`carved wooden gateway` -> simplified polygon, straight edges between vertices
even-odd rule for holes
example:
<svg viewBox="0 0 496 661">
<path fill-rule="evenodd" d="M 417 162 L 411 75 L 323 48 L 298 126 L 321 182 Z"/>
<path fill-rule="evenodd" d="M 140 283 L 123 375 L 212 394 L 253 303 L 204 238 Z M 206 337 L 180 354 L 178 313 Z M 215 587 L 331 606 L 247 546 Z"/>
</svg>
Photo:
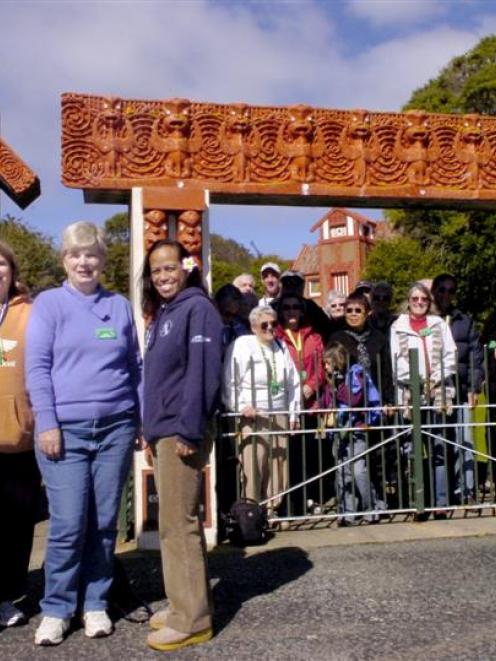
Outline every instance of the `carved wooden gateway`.
<svg viewBox="0 0 496 661">
<path fill-rule="evenodd" d="M 40 195 L 40 182 L 38 177 L 20 157 L 5 141 L 0 138 L 0 189 L 4 191 L 20 208 L 24 209 Z"/>
<path fill-rule="evenodd" d="M 67 186 L 85 189 L 86 199 L 95 201 L 111 194 L 113 200 L 127 200 L 127 193 L 133 186 L 154 186 L 190 190 L 209 190 L 214 202 L 317 205 L 342 204 L 357 206 L 403 206 L 409 202 L 432 206 L 492 207 L 496 199 L 496 118 L 486 116 L 429 114 L 419 111 L 388 113 L 320 109 L 304 105 L 281 107 L 249 106 L 241 103 L 226 105 L 192 102 L 182 98 L 157 101 L 132 100 L 65 93 L 62 98 L 62 137 L 63 181 Z"/>
</svg>

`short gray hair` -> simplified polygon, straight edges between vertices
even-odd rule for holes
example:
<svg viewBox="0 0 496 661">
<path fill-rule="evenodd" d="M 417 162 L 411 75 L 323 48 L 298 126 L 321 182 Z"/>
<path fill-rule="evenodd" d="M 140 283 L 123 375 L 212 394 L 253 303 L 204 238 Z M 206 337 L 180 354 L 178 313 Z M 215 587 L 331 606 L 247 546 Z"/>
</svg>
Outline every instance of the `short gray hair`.
<svg viewBox="0 0 496 661">
<path fill-rule="evenodd" d="M 96 247 L 102 256 L 105 257 L 107 253 L 107 247 L 103 230 L 91 222 L 83 221 L 78 221 L 66 227 L 62 236 L 62 245 L 61 252 L 63 256 L 74 249 L 91 248 Z"/>
<path fill-rule="evenodd" d="M 334 289 L 330 291 L 329 292 L 327 296 L 327 302 L 330 303 L 336 299 L 340 298 L 345 299 L 347 298 L 346 294 L 338 290 Z"/>
<path fill-rule="evenodd" d="M 276 311 L 269 305 L 258 305 L 250 311 L 249 318 L 250 325 L 252 326 L 258 322 L 260 318 L 264 315 L 271 315 L 274 319 L 277 318 Z"/>
</svg>

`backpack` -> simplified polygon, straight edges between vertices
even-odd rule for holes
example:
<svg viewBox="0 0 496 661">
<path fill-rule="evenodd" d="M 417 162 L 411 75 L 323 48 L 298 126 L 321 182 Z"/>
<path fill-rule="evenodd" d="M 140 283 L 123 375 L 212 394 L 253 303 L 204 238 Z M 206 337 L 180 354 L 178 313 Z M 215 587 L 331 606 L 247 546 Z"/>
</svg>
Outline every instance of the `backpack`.
<svg viewBox="0 0 496 661">
<path fill-rule="evenodd" d="M 226 517 L 226 533 L 231 543 L 241 547 L 262 544 L 266 542 L 268 538 L 267 531 L 268 526 L 267 517 L 265 509 L 252 499 L 244 498 L 236 501 L 231 507 L 229 512 Z"/>
</svg>

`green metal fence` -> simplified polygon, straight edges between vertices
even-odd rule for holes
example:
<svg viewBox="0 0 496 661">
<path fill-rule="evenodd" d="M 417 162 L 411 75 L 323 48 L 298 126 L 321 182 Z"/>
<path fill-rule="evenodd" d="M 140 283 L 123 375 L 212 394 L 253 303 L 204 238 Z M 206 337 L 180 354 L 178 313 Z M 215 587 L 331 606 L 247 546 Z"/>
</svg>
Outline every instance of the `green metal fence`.
<svg viewBox="0 0 496 661">
<path fill-rule="evenodd" d="M 252 366 L 252 404 L 259 415 L 248 419 L 239 412 L 236 396 L 234 410 L 223 412 L 219 425 L 217 485 L 221 510 L 226 511 L 234 500 L 242 496 L 251 497 L 266 506 L 271 521 L 296 526 L 305 522 L 326 521 L 345 525 L 413 517 L 420 520 L 433 516 L 442 520 L 457 511 L 495 514 L 495 405 L 490 400 L 488 351 L 485 347 L 484 376 L 479 406 L 470 408 L 456 378 L 441 378 L 436 398 L 432 398 L 420 375 L 418 350 L 409 350 L 409 379 L 407 384 L 399 384 L 394 376 L 395 403 L 386 409 L 381 403 L 367 401 L 368 390 L 364 388 L 364 400 L 360 406 L 332 405 L 305 410 L 302 404 L 298 415 L 299 429 L 290 430 L 289 409 L 258 411 Z M 397 393 L 406 387 L 409 393 L 407 404 L 398 398 Z M 471 359 L 470 385 L 475 383 L 474 366 Z M 266 382 L 271 383 L 270 365 Z M 379 368 L 378 385 L 381 391 L 381 376 Z"/>
</svg>

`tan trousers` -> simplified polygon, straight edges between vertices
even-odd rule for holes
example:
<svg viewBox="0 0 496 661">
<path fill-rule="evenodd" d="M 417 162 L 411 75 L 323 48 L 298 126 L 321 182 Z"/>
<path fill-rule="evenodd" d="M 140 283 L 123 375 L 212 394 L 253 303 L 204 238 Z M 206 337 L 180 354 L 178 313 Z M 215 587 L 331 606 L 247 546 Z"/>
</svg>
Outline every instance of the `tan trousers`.
<svg viewBox="0 0 496 661">
<path fill-rule="evenodd" d="M 242 493 L 245 497 L 260 501 L 284 491 L 288 485 L 288 435 L 267 435 L 268 431 L 288 431 L 288 420 L 286 415 L 277 415 L 272 417 L 258 416 L 254 419 L 242 417 L 241 424 L 242 440 L 240 446 L 240 450 L 242 470 Z M 268 509 L 277 508 L 282 502 L 282 497 L 276 497 L 267 504 Z"/>
<path fill-rule="evenodd" d="M 206 548 L 202 525 L 199 519 L 199 510 L 201 479 L 201 472 L 208 457 L 208 443 L 205 442 L 197 453 L 185 458 L 178 457 L 175 451 L 175 437 L 164 437 L 152 445 L 154 461 L 154 474 L 159 501 L 159 528 L 161 555 L 165 589 L 168 600 L 168 611 L 167 626 L 184 633 L 194 633 L 212 626 L 212 603 L 208 578 Z"/>
</svg>

